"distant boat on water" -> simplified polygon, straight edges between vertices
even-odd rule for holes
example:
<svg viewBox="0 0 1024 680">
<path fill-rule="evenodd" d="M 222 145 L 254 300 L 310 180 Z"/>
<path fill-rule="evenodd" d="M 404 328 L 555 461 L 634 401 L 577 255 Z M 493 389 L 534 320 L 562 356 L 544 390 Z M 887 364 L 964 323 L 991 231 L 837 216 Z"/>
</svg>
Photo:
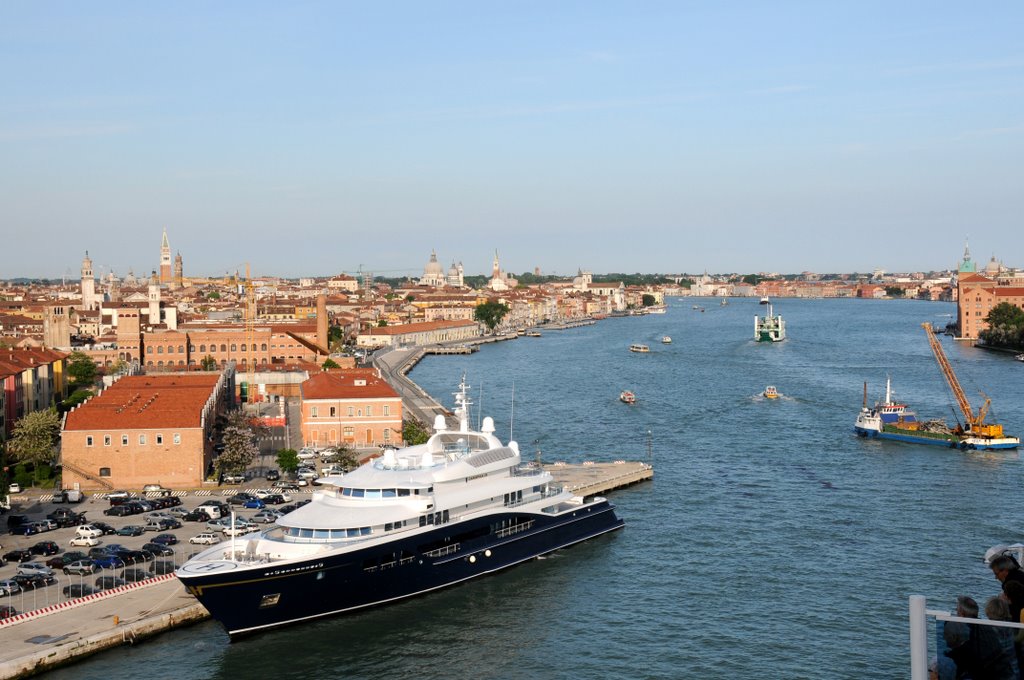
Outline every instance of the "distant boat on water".
<svg viewBox="0 0 1024 680">
<path fill-rule="evenodd" d="M 755 315 L 755 324 L 754 339 L 758 342 L 780 342 L 786 338 L 786 332 L 785 323 L 781 316 L 773 314 L 773 307 L 769 302 L 766 316 L 760 317 Z"/>
<path fill-rule="evenodd" d="M 634 393 L 628 390 L 625 390 L 620 393 L 619 399 L 624 403 L 629 404 L 633 404 L 637 401 Z"/>
<path fill-rule="evenodd" d="M 671 344 L 672 342 L 672 338 L 667 335 L 662 337 L 661 342 L 664 344 Z"/>
<path fill-rule="evenodd" d="M 650 352 L 649 346 L 645 344 L 635 343 L 630 345 L 629 350 L 632 352 L 642 353 L 646 353 Z"/>
</svg>

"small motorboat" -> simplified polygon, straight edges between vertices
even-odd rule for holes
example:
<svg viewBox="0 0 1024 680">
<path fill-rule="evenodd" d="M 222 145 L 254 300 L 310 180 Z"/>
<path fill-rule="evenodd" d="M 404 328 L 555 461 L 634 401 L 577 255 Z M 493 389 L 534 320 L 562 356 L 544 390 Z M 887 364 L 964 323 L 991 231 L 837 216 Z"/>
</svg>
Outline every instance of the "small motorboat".
<svg viewBox="0 0 1024 680">
<path fill-rule="evenodd" d="M 1019 361 L 1024 362 L 1024 353 L 1020 353 L 1020 354 L 1015 355 L 1015 359 Z"/>
<path fill-rule="evenodd" d="M 634 393 L 628 390 L 625 390 L 620 393 L 619 399 L 624 403 L 629 404 L 633 404 L 637 401 Z"/>
<path fill-rule="evenodd" d="M 530 330 L 525 333 L 526 337 L 542 337 L 542 335 L 540 331 L 534 330 Z"/>
<path fill-rule="evenodd" d="M 771 385 L 767 385 L 763 392 L 762 396 L 767 399 L 777 399 L 779 396 L 778 392 L 775 386 Z"/>
<path fill-rule="evenodd" d="M 765 296 L 761 297 L 759 305 L 760 304 L 765 305 L 770 304 L 770 300 L 768 296 Z"/>
<path fill-rule="evenodd" d="M 645 344 L 634 343 L 630 345 L 629 349 L 633 352 L 644 353 L 650 352 L 649 346 Z"/>
<path fill-rule="evenodd" d="M 662 337 L 661 342 L 664 344 L 670 344 L 672 343 L 672 339 L 671 337 L 666 335 Z"/>
</svg>

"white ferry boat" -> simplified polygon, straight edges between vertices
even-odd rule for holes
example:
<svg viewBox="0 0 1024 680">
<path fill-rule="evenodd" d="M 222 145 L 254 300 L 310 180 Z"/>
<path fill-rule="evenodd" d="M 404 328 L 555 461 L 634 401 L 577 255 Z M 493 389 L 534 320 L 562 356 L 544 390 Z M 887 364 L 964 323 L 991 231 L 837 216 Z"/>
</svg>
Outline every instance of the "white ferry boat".
<svg viewBox="0 0 1024 680">
<path fill-rule="evenodd" d="M 766 316 L 760 317 L 755 315 L 754 330 L 754 339 L 759 342 L 780 342 L 786 338 L 786 329 L 784 319 L 779 315 L 773 315 L 773 305 L 768 303 Z"/>
<path fill-rule="evenodd" d="M 646 353 L 650 352 L 649 346 L 645 344 L 635 343 L 630 345 L 629 350 L 632 352 L 642 353 Z"/>
<path fill-rule="evenodd" d="M 493 419 L 484 417 L 480 431 L 469 431 L 468 385 L 463 380 L 456 396 L 457 429 L 448 429 L 444 417 L 438 415 L 431 438 L 424 444 L 388 451 L 346 475 L 325 477 L 310 503 L 284 516 L 267 530 L 222 542 L 197 554 L 174 573 L 234 638 L 287 624 L 348 612 L 414 596 L 494 572 L 623 527 L 611 504 L 602 497 L 583 498 L 557 487 L 548 471 L 521 460 L 518 443 L 502 444 L 495 435 Z"/>
</svg>

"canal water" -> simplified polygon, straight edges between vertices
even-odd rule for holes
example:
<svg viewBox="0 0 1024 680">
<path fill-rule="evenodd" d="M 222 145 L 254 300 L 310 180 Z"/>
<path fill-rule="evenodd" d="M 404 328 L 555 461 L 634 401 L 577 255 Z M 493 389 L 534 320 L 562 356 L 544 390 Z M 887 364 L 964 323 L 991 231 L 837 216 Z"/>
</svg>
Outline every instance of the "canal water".
<svg viewBox="0 0 1024 680">
<path fill-rule="evenodd" d="M 895 393 L 923 418 L 955 419 L 956 407 L 919 324 L 945 325 L 955 310 L 952 304 L 912 301 L 778 300 L 774 307 L 787 321 L 789 340 L 775 345 L 753 343 L 753 317 L 765 310 L 754 300 L 674 300 L 664 315 L 607 319 L 591 326 L 490 345 L 470 356 L 427 357 L 410 376 L 447 406 L 463 372 L 472 388 L 475 407 L 495 419 L 500 437 L 517 439 L 525 456 L 551 463 L 651 459 L 656 479 L 610 495 L 627 528 L 498 575 L 378 610 L 290 628 L 231 644 L 217 624 L 209 623 L 164 635 L 132 649 L 117 650 L 50 675 L 57 678 L 106 679 L 129 669 L 143 676 L 180 678 L 552 678 L 895 678 L 908 676 L 908 596 L 926 595 L 932 608 L 950 608 L 960 593 L 984 602 L 999 586 L 981 560 L 988 546 L 1021 540 L 1021 462 L 1017 452 L 981 453 L 857 439 L 851 431 L 867 380 L 871 402 L 879 398 L 890 375 Z M 943 346 L 975 407 L 983 390 L 992 400 L 991 416 L 1015 435 L 1024 430 L 1024 365 L 1007 355 L 961 346 L 943 337 Z M 758 396 L 769 383 L 783 396 L 771 401 Z M 637 394 L 634 406 L 618 402 L 624 388 Z M 630 343 L 649 344 L 649 354 L 628 352 Z"/>
</svg>

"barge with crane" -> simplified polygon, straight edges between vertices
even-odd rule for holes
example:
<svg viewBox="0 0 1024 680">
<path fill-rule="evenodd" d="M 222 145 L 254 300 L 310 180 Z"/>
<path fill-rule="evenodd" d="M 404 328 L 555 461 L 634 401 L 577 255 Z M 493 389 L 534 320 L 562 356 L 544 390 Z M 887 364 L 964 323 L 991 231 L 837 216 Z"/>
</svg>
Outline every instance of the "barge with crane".
<svg viewBox="0 0 1024 680">
<path fill-rule="evenodd" d="M 918 421 L 915 413 L 904 404 L 893 400 L 890 383 L 887 379 L 885 399 L 870 409 L 867 404 L 867 383 L 864 387 L 864 402 L 855 424 L 854 431 L 858 436 L 941 446 L 966 450 L 1015 449 L 1020 445 L 1020 438 L 1006 435 L 1001 424 L 985 422 L 992 401 L 986 396 L 983 404 L 976 413 L 967 398 L 941 346 L 930 323 L 923 323 L 924 328 L 934 355 L 964 417 L 964 423 L 951 427 L 941 420 Z"/>
</svg>

